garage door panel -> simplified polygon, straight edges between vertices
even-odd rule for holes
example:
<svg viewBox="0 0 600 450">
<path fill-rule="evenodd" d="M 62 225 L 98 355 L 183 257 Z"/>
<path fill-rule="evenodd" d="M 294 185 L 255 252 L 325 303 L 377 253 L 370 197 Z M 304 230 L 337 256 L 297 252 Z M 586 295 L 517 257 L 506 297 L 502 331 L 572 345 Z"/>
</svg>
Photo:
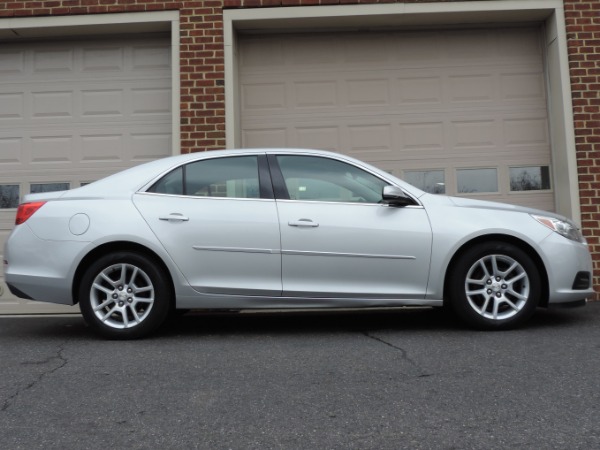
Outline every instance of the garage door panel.
<svg viewBox="0 0 600 450">
<path fill-rule="evenodd" d="M 131 90 L 132 100 L 132 116 L 146 116 L 151 115 L 161 117 L 171 114 L 171 90 L 167 88 L 146 87 L 148 88 L 135 88 Z"/>
<path fill-rule="evenodd" d="M 241 101 L 243 110 L 248 111 L 252 111 L 256 114 L 264 113 L 268 114 L 274 111 L 284 111 L 287 106 L 285 83 L 265 83 L 259 79 L 245 84 L 241 89 Z"/>
<path fill-rule="evenodd" d="M 394 95 L 392 95 L 393 102 L 393 106 L 402 105 L 412 108 L 418 107 L 420 105 L 425 105 L 428 111 L 432 104 L 439 105 L 443 104 L 443 80 L 441 76 L 432 76 L 424 73 L 414 74 L 407 73 L 405 76 L 396 78 L 394 85 Z"/>
<path fill-rule="evenodd" d="M 544 78 L 544 74 L 539 71 L 523 69 L 516 69 L 511 73 L 506 72 L 501 74 L 500 86 L 502 99 L 507 102 L 513 103 L 518 102 L 532 102 L 532 104 L 539 104 L 540 101 L 545 101 L 546 96 Z"/>
<path fill-rule="evenodd" d="M 136 164 L 172 154 L 171 129 L 171 97 L 170 38 L 150 36 L 144 39 L 128 38 L 105 40 L 18 43 L 4 45 L 0 51 L 0 170 L 2 174 L 0 190 L 10 197 L 11 204 L 33 189 L 75 188 Z M 0 285 L 4 287 L 0 300 L 0 313 L 38 313 L 76 311 L 78 309 L 18 300 L 7 292 L 1 272 Z M 3 209 L 0 200 L 0 249 L 13 226 L 16 209 L 7 207 L 8 198 Z"/>
<path fill-rule="evenodd" d="M 0 93 L 0 103 L 3 105 L 0 111 L 0 124 L 10 120 L 14 122 L 17 119 L 22 119 L 24 115 L 25 105 L 25 94 L 17 90 L 13 92 Z"/>
<path fill-rule="evenodd" d="M 166 73 L 171 71 L 170 44 L 163 40 L 163 44 L 157 44 L 147 43 L 135 45 L 131 47 L 131 59 L 130 59 L 132 71 L 136 72 L 140 72 L 147 75 L 149 69 L 153 71 L 161 70 Z"/>
<path fill-rule="evenodd" d="M 129 143 L 126 148 L 130 150 L 129 161 L 136 163 L 140 163 L 163 157 L 172 153 L 172 142 L 171 129 L 170 124 L 168 126 L 158 127 L 150 127 L 145 130 L 139 127 L 137 132 L 132 132 L 129 137 L 128 141 Z"/>
<path fill-rule="evenodd" d="M 104 71 L 119 71 L 124 70 L 124 49 L 120 46 L 116 45 L 114 46 L 104 46 L 96 48 L 83 48 L 81 64 L 83 71 L 91 71 L 95 72 Z"/>
<path fill-rule="evenodd" d="M 494 149 L 502 139 L 502 135 L 501 122 L 493 117 L 489 118 L 485 118 L 454 120 L 450 121 L 450 140 L 452 147 L 460 152 L 467 151 L 473 149 L 484 150 L 487 154 L 490 149 Z"/>
<path fill-rule="evenodd" d="M 541 62 L 543 57 L 542 48 L 542 42 L 539 38 L 539 29 L 530 27 L 524 27 L 522 28 L 512 28 L 509 33 L 497 33 L 495 38 L 494 45 L 497 54 L 502 60 L 511 62 L 516 60 Z"/>
<path fill-rule="evenodd" d="M 335 69 L 343 59 L 345 45 L 340 41 L 338 36 L 333 36 L 329 39 L 322 39 L 322 34 L 317 33 L 313 34 L 298 35 L 296 39 L 284 42 L 283 50 L 285 55 L 285 60 L 292 68 L 301 67 L 303 72 L 315 70 L 321 72 L 328 68 Z"/>
<path fill-rule="evenodd" d="M 514 147 L 535 146 L 542 146 L 547 147 L 549 144 L 549 135 L 546 117 L 521 117 L 523 118 L 506 119 L 504 122 L 504 133 L 506 146 Z"/>
<path fill-rule="evenodd" d="M 22 153 L 23 139 L 19 137 L 0 137 L 0 167 L 13 167 L 21 164 L 23 155 Z"/>
<path fill-rule="evenodd" d="M 291 100 L 296 109 L 305 109 L 309 108 L 313 110 L 328 109 L 338 107 L 339 101 L 337 93 L 338 87 L 336 80 L 317 80 L 313 81 L 296 81 L 293 83 Z"/>
<path fill-rule="evenodd" d="M 278 148 L 291 146 L 288 142 L 288 136 L 291 132 L 287 127 L 271 128 L 258 127 L 254 129 L 248 128 L 242 131 L 242 138 L 244 143 L 244 147 L 249 148 Z"/>
<path fill-rule="evenodd" d="M 102 88 L 82 90 L 80 94 L 81 114 L 84 118 L 89 117 L 94 119 L 109 118 L 121 117 L 125 115 L 124 107 L 125 103 L 124 99 L 125 93 L 123 89 L 106 89 L 106 85 Z"/>
<path fill-rule="evenodd" d="M 340 148 L 340 131 L 339 127 L 333 126 L 313 126 L 311 127 L 299 127 L 295 129 L 296 135 L 295 139 L 298 143 L 298 146 L 302 148 L 313 148 L 333 151 L 338 148 Z"/>
<path fill-rule="evenodd" d="M 369 106 L 373 106 L 379 108 L 383 106 L 390 106 L 391 97 L 390 80 L 383 78 L 377 78 L 373 79 L 345 79 L 345 90 L 348 107 L 357 107 L 364 108 Z"/>
</svg>

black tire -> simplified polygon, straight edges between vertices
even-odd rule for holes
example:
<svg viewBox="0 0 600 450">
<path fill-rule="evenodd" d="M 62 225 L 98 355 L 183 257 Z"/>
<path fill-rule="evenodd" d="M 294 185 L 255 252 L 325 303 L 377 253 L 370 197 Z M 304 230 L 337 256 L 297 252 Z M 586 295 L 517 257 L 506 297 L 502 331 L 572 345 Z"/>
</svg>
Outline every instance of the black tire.
<svg viewBox="0 0 600 450">
<path fill-rule="evenodd" d="M 539 271 L 532 259 L 517 246 L 507 243 L 494 241 L 473 246 L 464 252 L 450 269 L 447 294 L 451 307 L 461 321 L 475 328 L 480 329 L 496 330 L 514 328 L 521 325 L 531 317 L 540 302 L 542 288 Z"/>
<path fill-rule="evenodd" d="M 107 339 L 137 339 L 148 335 L 160 327 L 168 316 L 172 306 L 172 296 L 167 275 L 152 259 L 138 253 L 123 251 L 104 255 L 88 267 L 81 280 L 78 290 L 78 296 L 82 314 L 89 327 Z"/>
</svg>

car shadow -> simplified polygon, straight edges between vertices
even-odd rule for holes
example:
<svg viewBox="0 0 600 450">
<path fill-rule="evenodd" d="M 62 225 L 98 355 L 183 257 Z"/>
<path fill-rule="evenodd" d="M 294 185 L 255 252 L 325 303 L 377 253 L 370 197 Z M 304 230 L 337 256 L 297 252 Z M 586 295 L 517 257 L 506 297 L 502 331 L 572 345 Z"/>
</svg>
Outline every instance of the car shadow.
<svg viewBox="0 0 600 450">
<path fill-rule="evenodd" d="M 200 312 L 192 311 L 180 317 L 171 320 L 157 333 L 164 337 L 183 335 L 189 336 L 243 334 L 251 335 L 258 334 L 284 335 L 299 334 L 390 331 L 417 332 L 426 331 L 430 333 L 446 334 L 455 332 L 460 333 L 467 331 L 480 332 L 467 327 L 451 314 L 440 308 L 398 308 L 388 309 L 328 311 L 276 312 Z M 549 310 L 540 308 L 532 318 L 521 329 L 529 330 L 569 326 L 575 326 L 586 320 L 585 308 L 574 310 Z"/>
<path fill-rule="evenodd" d="M 251 312 L 191 311 L 182 316 L 172 318 L 148 339 L 175 338 L 181 336 L 189 337 L 268 334 L 275 335 L 323 334 L 385 331 L 424 332 L 443 335 L 450 333 L 478 332 L 465 326 L 452 315 L 440 308 L 397 308 L 391 309 L 305 311 L 285 312 L 279 311 Z M 15 317 L 4 316 L 0 318 L 0 340 L 45 338 L 93 341 L 98 339 L 78 314 L 69 316 Z M 536 313 L 520 330 L 532 330 L 562 327 L 580 327 L 596 320 L 596 316 L 600 313 L 600 302 L 582 308 L 572 309 L 547 309 L 539 308 Z"/>
<path fill-rule="evenodd" d="M 417 329 L 454 328 L 459 325 L 452 319 L 431 308 L 420 308 L 418 309 L 398 309 L 350 311 L 329 311 L 267 312 L 200 312 L 192 311 L 181 317 L 171 320 L 162 330 L 162 335 L 187 334 L 253 334 L 257 333 L 280 334 L 328 333 L 341 332 L 353 332 L 367 330 L 392 329 Z"/>
</svg>

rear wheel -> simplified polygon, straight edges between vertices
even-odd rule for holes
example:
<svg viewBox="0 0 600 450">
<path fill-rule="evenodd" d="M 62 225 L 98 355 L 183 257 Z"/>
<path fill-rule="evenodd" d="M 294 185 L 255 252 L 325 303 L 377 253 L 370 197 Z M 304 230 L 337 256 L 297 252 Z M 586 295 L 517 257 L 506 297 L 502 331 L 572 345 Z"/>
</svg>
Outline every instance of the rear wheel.
<svg viewBox="0 0 600 450">
<path fill-rule="evenodd" d="M 104 256 L 95 262 L 86 270 L 79 287 L 79 298 L 81 310 L 85 320 L 92 329 L 105 337 L 113 339 L 133 339 L 143 337 L 156 330 L 166 320 L 171 307 L 172 295 L 166 280 L 168 279 L 159 266 L 150 259 L 140 254 L 131 252 L 115 252 Z"/>
<path fill-rule="evenodd" d="M 530 257 L 521 249 L 511 244 L 500 242 L 491 242 L 474 246 L 461 255 L 453 268 L 451 268 L 448 293 L 451 307 L 462 320 L 474 327 L 484 329 L 503 329 L 515 327 L 522 324 L 531 317 L 540 301 L 541 293 L 541 281 L 538 269 Z"/>
</svg>

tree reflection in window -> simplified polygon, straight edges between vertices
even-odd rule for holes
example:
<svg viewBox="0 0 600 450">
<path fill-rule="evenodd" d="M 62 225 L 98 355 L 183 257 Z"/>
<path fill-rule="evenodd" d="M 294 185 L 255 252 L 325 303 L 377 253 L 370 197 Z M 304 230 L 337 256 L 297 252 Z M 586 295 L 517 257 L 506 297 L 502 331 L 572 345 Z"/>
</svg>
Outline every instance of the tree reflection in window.
<svg viewBox="0 0 600 450">
<path fill-rule="evenodd" d="M 32 183 L 30 187 L 30 193 L 42 193 L 60 191 L 68 190 L 70 187 L 70 183 Z"/>
<path fill-rule="evenodd" d="M 549 166 L 533 166 L 531 167 L 510 167 L 510 191 L 550 190 L 550 183 Z"/>
<path fill-rule="evenodd" d="M 0 185 L 0 209 L 17 208 L 19 203 L 19 185 Z"/>
</svg>

